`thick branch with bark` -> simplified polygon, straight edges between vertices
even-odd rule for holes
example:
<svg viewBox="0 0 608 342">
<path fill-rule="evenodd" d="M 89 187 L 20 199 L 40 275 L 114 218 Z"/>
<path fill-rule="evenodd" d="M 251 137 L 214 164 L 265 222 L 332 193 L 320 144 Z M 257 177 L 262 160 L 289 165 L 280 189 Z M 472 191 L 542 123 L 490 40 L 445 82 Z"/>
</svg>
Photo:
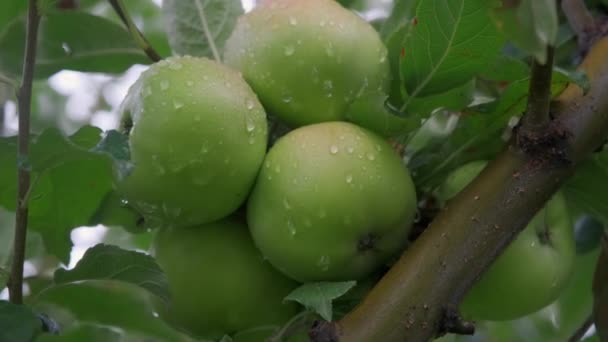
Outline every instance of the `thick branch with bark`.
<svg viewBox="0 0 608 342">
<path fill-rule="evenodd" d="M 588 74 L 592 88 L 585 96 L 577 85 L 571 85 L 558 97 L 545 139 L 539 140 L 537 147 L 516 139 L 464 190 L 456 196 L 373 289 L 359 306 L 338 322 L 323 324 L 315 328 L 315 338 L 319 341 L 367 342 L 372 341 L 427 341 L 440 334 L 449 308 L 457 307 L 460 301 L 474 283 L 542 207 L 572 173 L 577 163 L 585 159 L 604 142 L 608 134 L 608 38 L 604 38 L 595 44 L 581 66 Z"/>
</svg>

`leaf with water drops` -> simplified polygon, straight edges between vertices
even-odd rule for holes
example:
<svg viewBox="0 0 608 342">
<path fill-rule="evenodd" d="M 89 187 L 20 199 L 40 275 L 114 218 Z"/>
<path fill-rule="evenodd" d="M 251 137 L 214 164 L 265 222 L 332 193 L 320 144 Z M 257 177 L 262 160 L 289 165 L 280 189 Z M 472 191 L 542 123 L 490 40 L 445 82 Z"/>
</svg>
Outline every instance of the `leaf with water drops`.
<svg viewBox="0 0 608 342">
<path fill-rule="evenodd" d="M 135 64 L 145 64 L 150 61 L 137 46 L 129 34 L 120 24 L 101 17 L 78 11 L 50 11 L 43 16 L 40 24 L 37 53 L 35 78 L 44 78 L 64 69 L 95 72 L 118 73 L 123 71 Z M 12 76 L 21 75 L 24 50 L 25 32 L 25 17 L 23 16 L 12 21 L 5 29 L 0 37 L 0 72 Z"/>
<path fill-rule="evenodd" d="M 240 0 L 164 0 L 162 10 L 170 44 L 174 52 L 181 55 L 205 56 L 220 61 L 223 54 L 224 45 L 236 24 L 236 18 L 244 12 Z"/>
</svg>

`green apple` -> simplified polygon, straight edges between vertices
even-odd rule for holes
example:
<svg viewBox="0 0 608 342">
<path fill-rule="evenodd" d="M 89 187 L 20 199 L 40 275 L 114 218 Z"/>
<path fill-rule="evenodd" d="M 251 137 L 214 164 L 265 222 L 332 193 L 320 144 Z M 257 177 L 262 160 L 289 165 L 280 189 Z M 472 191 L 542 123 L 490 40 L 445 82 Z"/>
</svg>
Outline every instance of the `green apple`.
<svg viewBox="0 0 608 342">
<path fill-rule="evenodd" d="M 283 298 L 299 285 L 277 271 L 266 261 L 255 247 L 245 224 L 232 218 L 198 227 L 179 229 L 162 229 L 155 238 L 154 251 L 157 261 L 166 274 L 168 279 L 171 297 L 171 304 L 167 312 L 162 314 L 168 321 L 200 337 L 214 338 L 259 326 L 270 325 L 280 326 L 297 313 L 298 306 L 292 303 L 283 303 Z"/>
<path fill-rule="evenodd" d="M 569 216 L 564 196 L 558 192 L 534 218 L 482 276 L 466 295 L 461 305 L 461 309 L 464 315 L 477 320 L 512 320 L 537 311 L 554 301 L 558 296 L 570 277 L 575 256 L 575 248 L 573 224 Z M 486 165 L 486 161 L 476 161 L 465 165 L 451 173 L 438 191 L 439 201 L 443 202 L 455 195 L 476 177 Z"/>
<path fill-rule="evenodd" d="M 260 327 L 260 328 L 242 332 L 235 334 L 232 338 L 232 342 L 264 342 L 270 339 L 275 337 L 276 329 L 267 329 L 264 327 Z M 306 327 L 301 327 L 301 329 L 296 333 L 288 337 L 278 340 L 281 342 L 310 342 L 310 338 L 308 336 Z"/>
<path fill-rule="evenodd" d="M 239 207 L 245 200 L 254 181 L 265 154 L 267 145 L 267 123 L 265 113 L 255 94 L 238 73 L 218 63 L 203 58 L 179 57 L 166 60 L 155 64 L 145 71 L 130 89 L 122 107 L 125 119 L 123 128 L 128 135 L 132 168 L 127 173 L 119 172 L 118 189 L 131 205 L 143 213 L 147 220 L 166 222 L 176 226 L 190 226 L 213 221 L 227 216 Z"/>
<path fill-rule="evenodd" d="M 416 212 L 416 198 L 415 189 L 408 171 L 398 155 L 386 141 L 373 133 L 350 123 L 342 122 L 328 122 L 298 128 L 281 138 L 269 151 L 248 202 L 248 222 L 254 241 L 265 257 L 279 270 L 298 281 L 323 281 L 360 279 L 370 274 L 396 253 L 403 249 Z"/>
<path fill-rule="evenodd" d="M 225 46 L 225 62 L 241 71 L 267 109 L 290 125 L 297 126 L 327 121 L 344 120 L 349 104 L 366 90 L 386 89 L 389 81 L 389 68 L 386 49 L 374 28 L 354 13 L 332 0 L 264 0 L 255 9 L 239 18 L 236 27 Z"/>
</svg>

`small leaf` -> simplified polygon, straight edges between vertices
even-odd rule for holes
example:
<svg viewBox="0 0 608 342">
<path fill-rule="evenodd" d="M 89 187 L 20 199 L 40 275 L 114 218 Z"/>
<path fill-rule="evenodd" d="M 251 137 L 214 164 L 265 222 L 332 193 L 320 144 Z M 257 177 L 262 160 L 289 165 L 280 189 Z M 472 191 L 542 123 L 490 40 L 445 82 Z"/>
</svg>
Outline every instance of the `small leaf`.
<svg viewBox="0 0 608 342">
<path fill-rule="evenodd" d="M 145 64 L 149 62 L 146 56 L 136 45 L 127 31 L 120 25 L 104 18 L 77 11 L 60 11 L 46 13 L 41 19 L 38 42 L 35 78 L 45 78 L 61 70 L 66 69 L 81 71 L 115 73 L 122 72 L 134 64 Z M 19 17 L 12 21 L 4 32 L 0 33 L 0 73 L 4 73 L 12 77 L 20 76 L 24 51 L 25 31 L 25 17 Z"/>
<path fill-rule="evenodd" d="M 93 150 L 94 151 L 102 152 L 110 154 L 115 160 L 126 161 L 130 160 L 130 150 L 128 142 L 128 136 L 119 132 L 115 130 L 110 130 L 104 134 L 103 138 L 97 145 Z"/>
<path fill-rule="evenodd" d="M 29 307 L 22 305 L 17 305 L 4 301 L 0 301 L 0 341 L 17 341 L 22 342 L 33 341 L 34 337 L 42 330 L 42 324 L 34 312 Z"/>
<path fill-rule="evenodd" d="M 181 55 L 203 56 L 220 60 L 223 55 L 223 46 L 235 27 L 237 17 L 243 13 L 242 5 L 240 0 L 164 0 L 162 9 L 170 44 L 174 52 Z"/>
<path fill-rule="evenodd" d="M 134 284 L 146 289 L 168 303 L 169 295 L 167 278 L 154 259 L 150 256 L 139 252 L 123 250 L 115 246 L 109 245 L 99 244 L 86 251 L 83 257 L 72 270 L 58 269 L 55 273 L 54 277 L 55 283 L 60 284 L 83 280 L 101 279 L 118 280 Z"/>
<path fill-rule="evenodd" d="M 591 85 L 586 73 L 582 71 L 576 70 L 571 70 L 573 71 L 563 69 L 555 66 L 554 71 L 566 77 L 573 83 L 579 86 L 583 91 L 584 96 L 591 89 Z"/>
<path fill-rule="evenodd" d="M 405 43 L 403 57 L 401 63 L 401 71 L 408 94 L 412 97 L 420 97 L 443 92 L 468 82 L 489 63 L 496 58 L 502 46 L 503 39 L 492 22 L 490 17 L 493 1 L 481 0 L 455 0 L 451 1 L 437 0 L 427 0 L 420 2 L 417 8 L 414 28 Z"/>
<path fill-rule="evenodd" d="M 344 282 L 322 282 L 305 284 L 297 288 L 288 295 L 285 300 L 298 302 L 307 308 L 319 314 L 325 321 L 332 321 L 332 301 L 340 297 L 346 293 L 356 285 L 356 281 L 346 281 Z"/>
</svg>

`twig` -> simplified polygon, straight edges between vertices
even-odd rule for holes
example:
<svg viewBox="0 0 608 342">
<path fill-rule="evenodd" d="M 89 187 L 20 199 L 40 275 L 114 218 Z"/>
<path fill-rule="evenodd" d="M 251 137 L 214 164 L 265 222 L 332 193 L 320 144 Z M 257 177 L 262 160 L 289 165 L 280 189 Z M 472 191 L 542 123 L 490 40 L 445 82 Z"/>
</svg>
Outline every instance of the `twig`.
<svg viewBox="0 0 608 342">
<path fill-rule="evenodd" d="M 18 145 L 18 159 L 26 159 L 28 155 L 32 88 L 35 66 L 38 30 L 40 19 L 36 0 L 29 0 L 26 36 L 26 42 L 22 81 L 18 94 L 19 120 Z M 17 196 L 16 217 L 12 264 L 9 286 L 10 301 L 19 305 L 23 300 L 22 288 L 23 280 L 23 265 L 25 257 L 25 249 L 28 220 L 28 205 L 26 198 L 30 188 L 30 172 L 29 168 L 18 167 L 17 176 Z"/>
<path fill-rule="evenodd" d="M 456 307 L 450 306 L 448 305 L 444 312 L 444 316 L 439 329 L 439 333 L 451 333 L 463 335 L 473 335 L 475 332 L 475 323 L 464 320 L 460 315 Z"/>
<path fill-rule="evenodd" d="M 121 20 L 125 25 L 132 36 L 136 43 L 153 62 L 159 62 L 162 58 L 151 45 L 145 37 L 142 32 L 138 29 L 129 15 L 124 4 L 121 0 L 108 0 L 111 5 Z"/>
<path fill-rule="evenodd" d="M 593 317 L 591 314 L 573 334 L 568 340 L 568 342 L 578 342 L 582 340 L 582 339 L 593 323 Z"/>
<path fill-rule="evenodd" d="M 551 95 L 551 86 L 552 74 L 554 51 L 554 47 L 548 45 L 546 62 L 542 65 L 535 59 L 533 60 L 529 90 L 527 110 L 523 119 L 524 125 L 528 125 L 530 130 L 544 129 L 550 120 L 549 114 Z"/>
</svg>

